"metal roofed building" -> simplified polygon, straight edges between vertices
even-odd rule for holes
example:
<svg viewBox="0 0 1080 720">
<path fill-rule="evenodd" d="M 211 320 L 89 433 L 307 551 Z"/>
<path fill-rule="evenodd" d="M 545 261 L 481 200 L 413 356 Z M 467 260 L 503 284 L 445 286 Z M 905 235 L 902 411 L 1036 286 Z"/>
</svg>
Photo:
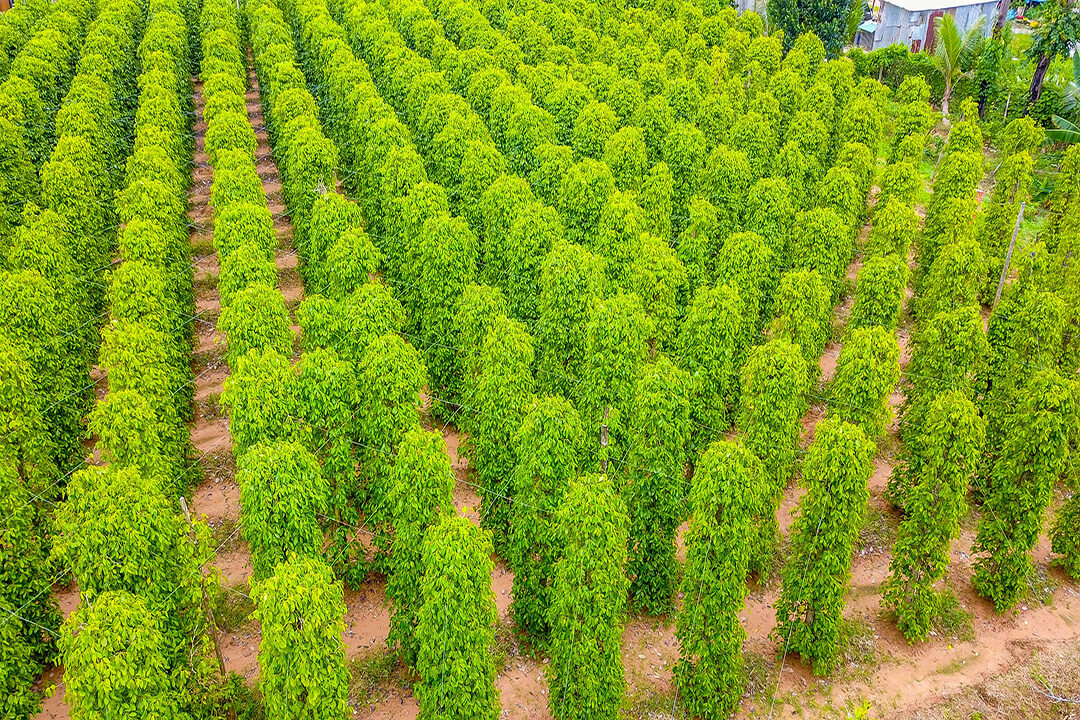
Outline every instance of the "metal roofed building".
<svg viewBox="0 0 1080 720">
<path fill-rule="evenodd" d="M 935 43 L 935 20 L 946 14 L 953 16 L 962 35 L 982 16 L 987 17 L 985 31 L 988 38 L 993 28 L 998 4 L 998 0 L 881 0 L 880 18 L 873 34 L 872 50 L 895 44 L 905 45 L 913 52 L 924 50 L 932 53 Z"/>
</svg>

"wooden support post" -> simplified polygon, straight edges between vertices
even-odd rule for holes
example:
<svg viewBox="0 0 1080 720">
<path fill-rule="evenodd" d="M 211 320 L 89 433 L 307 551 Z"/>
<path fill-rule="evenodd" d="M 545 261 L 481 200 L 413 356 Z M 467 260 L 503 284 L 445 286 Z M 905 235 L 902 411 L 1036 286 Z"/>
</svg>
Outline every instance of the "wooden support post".
<svg viewBox="0 0 1080 720">
<path fill-rule="evenodd" d="M 1007 252 L 992 308 L 996 308 L 1000 300 L 1008 273 L 1015 245 L 1026 205 L 1026 201 L 1022 201 L 1017 217 L 1010 243 Z"/>
</svg>

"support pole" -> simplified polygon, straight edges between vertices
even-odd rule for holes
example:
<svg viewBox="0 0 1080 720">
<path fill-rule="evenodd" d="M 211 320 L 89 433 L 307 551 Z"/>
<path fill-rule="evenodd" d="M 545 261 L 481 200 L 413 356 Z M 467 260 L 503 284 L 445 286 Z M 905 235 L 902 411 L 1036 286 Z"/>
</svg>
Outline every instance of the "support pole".
<svg viewBox="0 0 1080 720">
<path fill-rule="evenodd" d="M 1015 245 L 1026 205 L 1026 201 L 1022 201 L 1017 217 L 1012 236 L 1007 252 L 992 308 L 996 308 L 1000 300 L 1008 273 Z"/>
</svg>

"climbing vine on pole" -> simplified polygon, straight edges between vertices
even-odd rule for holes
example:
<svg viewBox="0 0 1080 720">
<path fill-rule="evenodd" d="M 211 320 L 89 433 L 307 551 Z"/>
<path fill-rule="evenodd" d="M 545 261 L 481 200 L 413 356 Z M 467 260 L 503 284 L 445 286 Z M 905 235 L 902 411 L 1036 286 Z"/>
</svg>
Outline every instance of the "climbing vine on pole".
<svg viewBox="0 0 1080 720">
<path fill-rule="evenodd" d="M 609 480 L 605 476 L 588 475 L 572 483 L 559 508 L 556 521 L 564 553 L 555 566 L 548 617 L 552 629 L 550 670 L 548 676 L 549 708 L 555 720 L 613 720 L 617 717 L 625 685 L 621 654 L 623 614 L 628 583 L 625 572 L 628 522 L 624 505 Z"/>
<path fill-rule="evenodd" d="M 763 468 L 757 458 L 742 445 L 728 441 L 717 441 L 705 452 L 697 467 L 691 492 L 692 511 L 687 536 L 687 564 L 681 587 L 684 600 L 683 608 L 677 618 L 676 631 L 681 647 L 681 656 L 675 668 L 675 680 L 689 715 L 710 719 L 728 717 L 738 706 L 745 682 L 741 649 L 746 633 L 739 620 L 746 592 L 746 580 L 752 553 L 754 513 L 765 498 L 761 497 Z"/>
</svg>

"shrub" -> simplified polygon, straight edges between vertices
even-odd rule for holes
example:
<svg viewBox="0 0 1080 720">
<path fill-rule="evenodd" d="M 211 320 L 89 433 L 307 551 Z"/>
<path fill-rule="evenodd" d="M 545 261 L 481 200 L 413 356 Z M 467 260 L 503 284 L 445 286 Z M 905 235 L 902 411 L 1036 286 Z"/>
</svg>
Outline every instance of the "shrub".
<svg viewBox="0 0 1080 720">
<path fill-rule="evenodd" d="M 94 717 L 120 712 L 161 717 L 176 717 L 184 715 L 185 691 L 169 668 L 169 645 L 162 627 L 162 614 L 139 596 L 120 589 L 99 594 L 94 600 L 85 599 L 64 624 L 60 645 L 64 666 L 65 700 L 75 717 Z"/>
<path fill-rule="evenodd" d="M 851 257 L 853 246 L 850 228 L 836 212 L 828 208 L 819 208 L 801 213 L 797 216 L 795 237 L 792 253 L 792 268 L 798 270 L 817 270 L 829 289 L 833 299 L 838 298 L 843 287 L 846 269 Z"/>
<path fill-rule="evenodd" d="M 733 234 L 727 238 L 716 260 L 715 276 L 716 282 L 726 284 L 738 290 L 745 307 L 744 334 L 743 343 L 747 348 L 757 343 L 764 320 L 769 310 L 769 299 L 774 290 L 776 282 L 775 268 L 781 261 L 761 236 L 750 232 Z"/>
<path fill-rule="evenodd" d="M 1080 389 L 1075 380 L 1065 379 L 1052 370 L 1037 370 L 1020 396 L 1018 405 L 1006 415 L 1002 429 L 1003 444 L 994 464 L 985 503 L 986 510 L 979 522 L 975 550 L 980 556 L 976 562 L 974 583 L 979 594 L 991 600 L 999 613 L 1013 606 L 1021 599 L 1031 568 L 1029 554 L 1041 532 L 1044 512 L 1050 501 L 1055 483 L 1066 468 L 1070 440 L 1080 429 Z"/>
<path fill-rule="evenodd" d="M 447 513 L 425 533 L 423 545 L 423 603 L 419 610 L 416 634 L 419 645 L 417 672 L 420 678 L 415 690 L 419 707 L 418 717 L 424 719 L 493 720 L 500 715 L 499 693 L 495 686 L 496 670 L 492 652 L 497 611 L 490 581 L 493 564 L 490 558 L 492 550 L 486 532 L 476 528 L 468 519 Z"/>
<path fill-rule="evenodd" d="M 911 240 L 918 231 L 919 219 L 911 205 L 895 197 L 891 197 L 879 203 L 874 215 L 874 220 L 864 252 L 867 259 L 894 254 L 905 260 L 909 253 Z"/>
<path fill-rule="evenodd" d="M 246 242 L 245 244 L 235 248 L 229 254 L 219 258 L 219 273 L 217 285 L 223 309 L 230 306 L 237 295 L 248 288 L 255 285 L 272 288 L 276 286 L 278 272 L 271 256 L 255 242 Z"/>
<path fill-rule="evenodd" d="M 193 546 L 184 525 L 162 493 L 159 480 L 143 477 L 135 468 L 93 467 L 74 473 L 68 486 L 68 499 L 57 511 L 56 522 L 58 531 L 53 549 L 54 556 L 69 567 L 79 585 L 81 601 L 91 606 L 110 591 L 131 593 L 140 597 L 153 612 L 159 614 L 157 631 L 163 635 L 159 651 L 170 665 L 186 651 L 190 636 L 199 623 L 199 563 L 206 553 L 209 533 L 205 525 L 196 525 L 200 546 Z"/>
<path fill-rule="evenodd" d="M 978 243 L 969 237 L 961 241 L 949 244 L 942 248 L 921 285 L 920 292 L 914 303 L 917 318 L 924 323 L 939 314 L 975 304 L 986 279 L 987 265 L 983 251 Z"/>
<path fill-rule="evenodd" d="M 459 401 L 457 380 L 454 375 L 454 349 L 456 342 L 453 324 L 456 302 L 467 285 L 475 279 L 479 250 L 477 240 L 463 219 L 449 216 L 434 217 L 425 222 L 419 248 L 419 265 L 423 270 L 418 282 L 420 297 L 420 334 L 419 341 L 428 369 L 432 394 L 445 401 L 455 403 Z"/>
<path fill-rule="evenodd" d="M 219 331 L 227 336 L 226 362 L 235 370 L 240 359 L 253 350 L 260 352 L 273 351 L 286 357 L 291 356 L 293 349 L 293 337 L 289 313 L 282 294 L 274 287 L 256 283 L 237 293 L 230 304 L 223 310 L 218 323 Z"/>
<path fill-rule="evenodd" d="M 774 318 L 770 329 L 773 336 L 791 341 L 800 348 L 811 376 L 815 378 L 820 371 L 818 360 L 831 336 L 832 305 L 828 287 L 817 270 L 799 270 L 786 273 L 781 277 L 777 292 Z"/>
<path fill-rule="evenodd" d="M 240 486 L 242 538 L 250 545 L 254 580 L 261 580 L 273 574 L 275 567 L 292 557 L 321 557 L 324 538 L 319 519 L 328 512 L 330 488 L 315 457 L 297 442 L 276 442 L 257 445 L 247 450 L 238 460 L 237 480 Z"/>
<path fill-rule="evenodd" d="M 296 391 L 296 377 L 288 359 L 274 350 L 262 351 L 252 350 L 238 360 L 234 371 L 225 381 L 220 402 L 228 409 L 234 456 L 241 457 L 247 449 L 261 442 L 293 439 L 297 428 L 291 415 Z"/>
<path fill-rule="evenodd" d="M 606 464 L 609 458 L 621 458 L 627 450 L 626 433 L 634 383 L 640 368 L 649 356 L 648 339 L 653 336 L 653 325 L 644 312 L 638 295 L 621 293 L 595 302 L 587 327 L 587 350 L 580 385 L 576 390 L 577 405 L 584 425 L 595 432 L 604 424 L 609 427 L 611 442 L 608 447 L 593 448 L 589 455 L 591 463 L 597 467 Z"/>
<path fill-rule="evenodd" d="M 499 318 L 504 318 L 506 313 L 506 303 L 504 295 L 496 286 L 471 284 L 466 287 L 458 300 L 455 317 L 456 347 L 456 374 L 460 382 L 463 406 L 472 408 L 476 394 L 481 352 L 490 331 Z M 462 412 L 458 424 L 460 429 L 471 433 L 478 418 L 476 413 Z"/>
<path fill-rule="evenodd" d="M 476 466 L 482 502 L 480 510 L 481 525 L 493 532 L 497 546 L 504 546 L 509 528 L 512 485 L 511 478 L 516 461 L 513 438 L 533 399 L 534 385 L 532 366 L 534 356 L 532 339 L 519 322 L 498 316 L 488 332 L 480 353 L 475 396 L 468 401 L 477 414 L 474 423 L 475 431 L 469 439 L 469 446 Z"/>
<path fill-rule="evenodd" d="M 357 457 L 363 476 L 368 482 L 365 512 L 375 520 L 384 497 L 390 486 L 386 475 L 401 439 L 409 429 L 419 426 L 421 403 L 420 393 L 427 381 L 427 372 L 419 352 L 397 334 L 389 333 L 375 339 L 364 348 L 357 366 L 358 409 L 356 416 Z"/>
<path fill-rule="evenodd" d="M 679 340 L 679 355 L 683 369 L 690 373 L 692 384 L 691 418 L 694 426 L 693 445 L 698 449 L 706 446 L 730 425 L 729 407 L 736 402 L 738 395 L 738 373 L 745 350 L 744 306 L 738 291 L 727 285 L 719 285 L 712 287 L 700 286 L 687 310 Z"/>
<path fill-rule="evenodd" d="M 903 305 L 909 274 L 909 270 L 905 259 L 895 253 L 881 257 L 871 258 L 863 265 L 858 274 L 854 300 L 845 330 L 850 333 L 856 329 L 876 326 L 892 331 L 896 328 Z"/>
<path fill-rule="evenodd" d="M 9 691 L 11 709 L 25 709 L 37 702 L 33 692 L 26 692 L 45 663 L 55 657 L 57 632 L 61 619 L 55 599 L 49 591 L 52 584 L 53 567 L 49 561 L 49 539 L 37 519 L 38 512 L 31 491 L 16 474 L 14 462 L 5 462 L 0 470 L 0 539 L 9 550 L 0 559 L 0 608 L 17 613 L 18 617 L 8 614 L 7 619 L 0 627 L 0 635 L 8 652 L 0 652 L 0 688 Z"/>
<path fill-rule="evenodd" d="M 870 440 L 874 441 L 883 436 L 891 416 L 889 399 L 900 378 L 899 349 L 895 335 L 881 327 L 868 327 L 854 330 L 843 345 L 837 365 L 828 412 L 829 416 L 858 425 Z"/>
<path fill-rule="evenodd" d="M 655 361 L 643 367 L 635 383 L 632 408 L 628 420 L 628 449 L 622 470 L 625 475 L 624 495 L 630 515 L 629 575 L 631 579 L 630 591 L 633 602 L 653 616 L 672 610 L 677 566 L 675 555 L 675 532 L 682 518 L 684 475 L 690 431 L 690 376 L 661 354 Z"/>
<path fill-rule="evenodd" d="M 535 332 L 540 354 L 537 360 L 537 378 L 547 392 L 572 398 L 583 375 L 587 340 L 586 325 L 596 299 L 602 296 L 604 289 L 603 261 L 581 246 L 569 243 L 560 243 L 554 247 L 544 260 L 541 271 L 538 319 Z"/>
<path fill-rule="evenodd" d="M 654 330 L 655 347 L 659 349 L 673 348 L 676 340 L 681 312 L 687 291 L 687 273 L 682 263 L 668 244 L 654 235 L 641 235 L 638 251 L 629 266 L 625 286 L 642 300 L 644 310 L 651 320 Z"/>
<path fill-rule="evenodd" d="M 744 213 L 746 231 L 758 234 L 769 250 L 768 254 L 779 264 L 785 264 L 789 255 L 792 236 L 795 228 L 796 208 L 791 199 L 793 186 L 782 179 L 765 178 L 759 181 L 750 189 Z"/>
<path fill-rule="evenodd" d="M 608 167 L 599 161 L 586 159 L 571 166 L 563 177 L 559 188 L 557 207 L 566 225 L 567 239 L 572 242 L 587 243 L 598 232 L 601 213 L 609 198 L 614 191 L 614 180 Z"/>
<path fill-rule="evenodd" d="M 517 625 L 534 641 L 545 642 L 550 630 L 547 617 L 554 565 L 561 552 L 555 514 L 571 481 L 577 477 L 583 433 L 579 417 L 571 404 L 559 396 L 547 396 L 533 401 L 514 437 L 517 461 L 512 478 L 513 496 L 516 500 L 511 506 L 511 518 L 507 557 L 514 571 L 514 591 L 510 611 Z"/>
<path fill-rule="evenodd" d="M 774 339 L 752 350 L 741 372 L 742 393 L 739 423 L 744 433 L 744 446 L 758 459 L 765 477 L 761 483 L 763 489 L 762 510 L 754 515 L 754 541 L 751 546 L 750 570 L 761 576 L 765 575 L 779 535 L 776 517 L 776 510 L 791 473 L 801 429 L 800 419 L 806 403 L 804 395 L 808 389 L 809 375 L 806 362 L 797 346 L 785 339 Z"/>
<path fill-rule="evenodd" d="M 949 564 L 949 545 L 958 534 L 960 522 L 967 510 L 965 500 L 968 482 L 976 470 L 985 435 L 985 423 L 968 397 L 961 391 L 954 390 L 942 393 L 934 398 L 921 429 L 918 469 L 905 503 L 906 515 L 893 551 L 889 575 L 883 591 L 882 605 L 895 613 L 900 630 L 910 642 L 928 638 L 939 601 L 935 586 L 944 576 Z"/>
<path fill-rule="evenodd" d="M 397 646 L 398 653 L 407 666 L 415 665 L 420 646 L 417 625 L 423 604 L 423 580 L 425 569 L 423 550 L 425 533 L 453 511 L 454 476 L 442 435 L 435 431 L 426 431 L 417 426 L 407 431 L 399 444 L 395 463 L 389 474 L 388 490 L 385 500 L 385 515 L 392 529 L 392 535 L 386 593 L 392 604 L 391 627 L 387 642 L 391 648 Z"/>
</svg>

